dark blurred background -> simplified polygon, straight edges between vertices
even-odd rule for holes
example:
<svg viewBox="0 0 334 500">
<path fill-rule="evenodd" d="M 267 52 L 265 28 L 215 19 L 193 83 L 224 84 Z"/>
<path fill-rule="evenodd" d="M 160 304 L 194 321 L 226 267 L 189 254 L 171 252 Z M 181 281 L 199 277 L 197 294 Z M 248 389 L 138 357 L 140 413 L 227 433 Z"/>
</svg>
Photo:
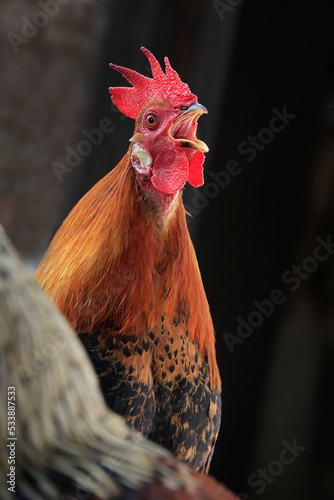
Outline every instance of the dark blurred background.
<svg viewBox="0 0 334 500">
<path fill-rule="evenodd" d="M 143 45 L 150 49 L 162 64 L 165 55 L 210 113 L 200 119 L 199 136 L 211 147 L 205 163 L 205 186 L 196 190 L 188 186 L 184 195 L 190 227 L 211 309 L 217 335 L 217 352 L 223 383 L 223 422 L 210 472 L 246 499 L 297 499 L 334 498 L 334 260 L 332 244 L 334 240 L 334 56 L 333 9 L 329 0 L 318 3 L 253 0 L 203 1 L 199 0 L 118 2 L 111 0 L 2 0 L 0 7 L 1 53 L 0 94 L 0 221 L 30 266 L 36 266 L 56 229 L 75 203 L 93 184 L 115 166 L 126 151 L 134 123 L 111 106 L 108 86 L 125 85 L 120 76 L 108 68 L 109 61 L 148 74 L 148 63 L 139 48 Z M 93 146 L 84 148 L 81 143 L 108 117 L 115 127 Z"/>
</svg>

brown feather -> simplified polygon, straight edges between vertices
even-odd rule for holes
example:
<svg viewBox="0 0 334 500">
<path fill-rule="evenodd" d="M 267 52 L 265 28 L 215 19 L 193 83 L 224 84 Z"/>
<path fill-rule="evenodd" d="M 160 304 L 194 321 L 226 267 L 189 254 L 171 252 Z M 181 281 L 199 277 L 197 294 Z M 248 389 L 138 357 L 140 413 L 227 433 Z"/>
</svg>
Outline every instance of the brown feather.
<svg viewBox="0 0 334 500">
<path fill-rule="evenodd" d="M 39 289 L 28 271 L 20 261 L 0 225 L 0 352 L 1 366 L 0 393 L 2 402 L 7 398 L 8 387 L 15 386 L 16 418 L 15 434 L 17 438 L 15 471 L 16 477 L 16 497 L 28 500 L 46 500 L 86 498 L 90 500 L 154 500 L 158 498 L 163 500 L 238 500 L 231 492 L 211 478 L 196 474 L 184 464 L 175 460 L 166 450 L 137 435 L 134 431 L 127 427 L 120 417 L 107 410 L 100 391 L 97 378 L 81 344 L 65 319 Z M 7 447 L 0 446 L 0 466 L 6 475 L 9 469 Z M 0 482 L 0 497 L 5 500 L 13 497 L 5 482 Z M 7 406 L 2 404 L 0 414 L 1 428 L 6 428 L 8 421 Z"/>
<path fill-rule="evenodd" d="M 152 210 L 149 203 L 142 199 L 130 161 L 130 149 L 117 167 L 92 188 L 77 204 L 56 234 L 37 271 L 36 278 L 44 289 L 53 299 L 77 331 L 92 332 L 103 325 L 109 324 L 108 335 L 118 332 L 140 335 L 147 329 L 159 324 L 161 316 L 165 314 L 168 321 L 172 323 L 175 317 L 181 317 L 191 338 L 199 347 L 201 353 L 208 358 L 211 386 L 220 389 L 221 385 L 215 354 L 214 329 L 193 246 L 187 229 L 185 211 L 180 193 L 169 215 L 162 219 Z"/>
</svg>

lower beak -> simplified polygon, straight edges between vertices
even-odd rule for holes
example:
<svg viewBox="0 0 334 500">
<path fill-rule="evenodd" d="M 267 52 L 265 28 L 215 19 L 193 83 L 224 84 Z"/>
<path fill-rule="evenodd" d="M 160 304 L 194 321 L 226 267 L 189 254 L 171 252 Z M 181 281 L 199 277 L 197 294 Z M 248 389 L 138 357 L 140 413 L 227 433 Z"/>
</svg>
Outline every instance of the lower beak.
<svg viewBox="0 0 334 500">
<path fill-rule="evenodd" d="M 207 110 L 202 104 L 194 104 L 175 119 L 169 131 L 169 134 L 171 138 L 179 142 L 182 146 L 194 149 L 205 153 L 209 151 L 208 145 L 196 138 L 197 122 L 198 118 L 203 114 L 208 114 Z"/>
</svg>

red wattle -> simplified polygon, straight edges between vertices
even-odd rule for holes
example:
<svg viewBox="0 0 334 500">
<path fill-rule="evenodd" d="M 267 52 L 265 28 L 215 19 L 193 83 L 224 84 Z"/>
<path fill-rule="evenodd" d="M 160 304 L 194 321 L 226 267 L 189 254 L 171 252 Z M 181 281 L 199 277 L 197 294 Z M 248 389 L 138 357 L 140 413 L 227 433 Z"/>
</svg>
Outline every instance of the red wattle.
<svg viewBox="0 0 334 500">
<path fill-rule="evenodd" d="M 156 189 L 165 193 L 175 193 L 184 186 L 188 178 L 189 166 L 186 154 L 180 149 L 172 149 L 163 151 L 154 159 L 152 173 L 151 182 Z"/>
<path fill-rule="evenodd" d="M 189 172 L 187 181 L 195 188 L 204 184 L 203 171 L 203 164 L 205 159 L 204 154 L 200 151 L 196 151 L 191 160 L 189 163 Z"/>
</svg>

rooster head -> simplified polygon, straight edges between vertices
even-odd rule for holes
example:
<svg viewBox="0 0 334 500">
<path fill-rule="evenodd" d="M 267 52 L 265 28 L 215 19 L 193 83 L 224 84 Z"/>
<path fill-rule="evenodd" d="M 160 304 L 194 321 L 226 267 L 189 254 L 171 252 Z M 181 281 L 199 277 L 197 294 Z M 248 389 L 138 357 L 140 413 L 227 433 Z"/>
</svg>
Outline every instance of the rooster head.
<svg viewBox="0 0 334 500">
<path fill-rule="evenodd" d="M 130 140 L 132 144 L 131 159 L 139 183 L 146 194 L 159 202 L 168 199 L 168 203 L 158 203 L 163 207 L 163 211 L 168 211 L 173 204 L 179 191 L 187 181 L 194 187 L 203 185 L 203 173 L 204 153 L 208 151 L 207 145 L 196 137 L 197 121 L 202 114 L 207 112 L 206 108 L 198 103 L 197 97 L 191 93 L 188 85 L 181 81 L 176 71 L 171 68 L 168 58 L 165 58 L 165 73 L 151 52 L 142 47 L 142 50 L 150 62 L 153 78 L 146 77 L 132 70 L 111 64 L 110 67 L 121 73 L 133 86 L 110 88 L 113 103 L 127 116 L 136 119 L 135 133 Z"/>
</svg>

